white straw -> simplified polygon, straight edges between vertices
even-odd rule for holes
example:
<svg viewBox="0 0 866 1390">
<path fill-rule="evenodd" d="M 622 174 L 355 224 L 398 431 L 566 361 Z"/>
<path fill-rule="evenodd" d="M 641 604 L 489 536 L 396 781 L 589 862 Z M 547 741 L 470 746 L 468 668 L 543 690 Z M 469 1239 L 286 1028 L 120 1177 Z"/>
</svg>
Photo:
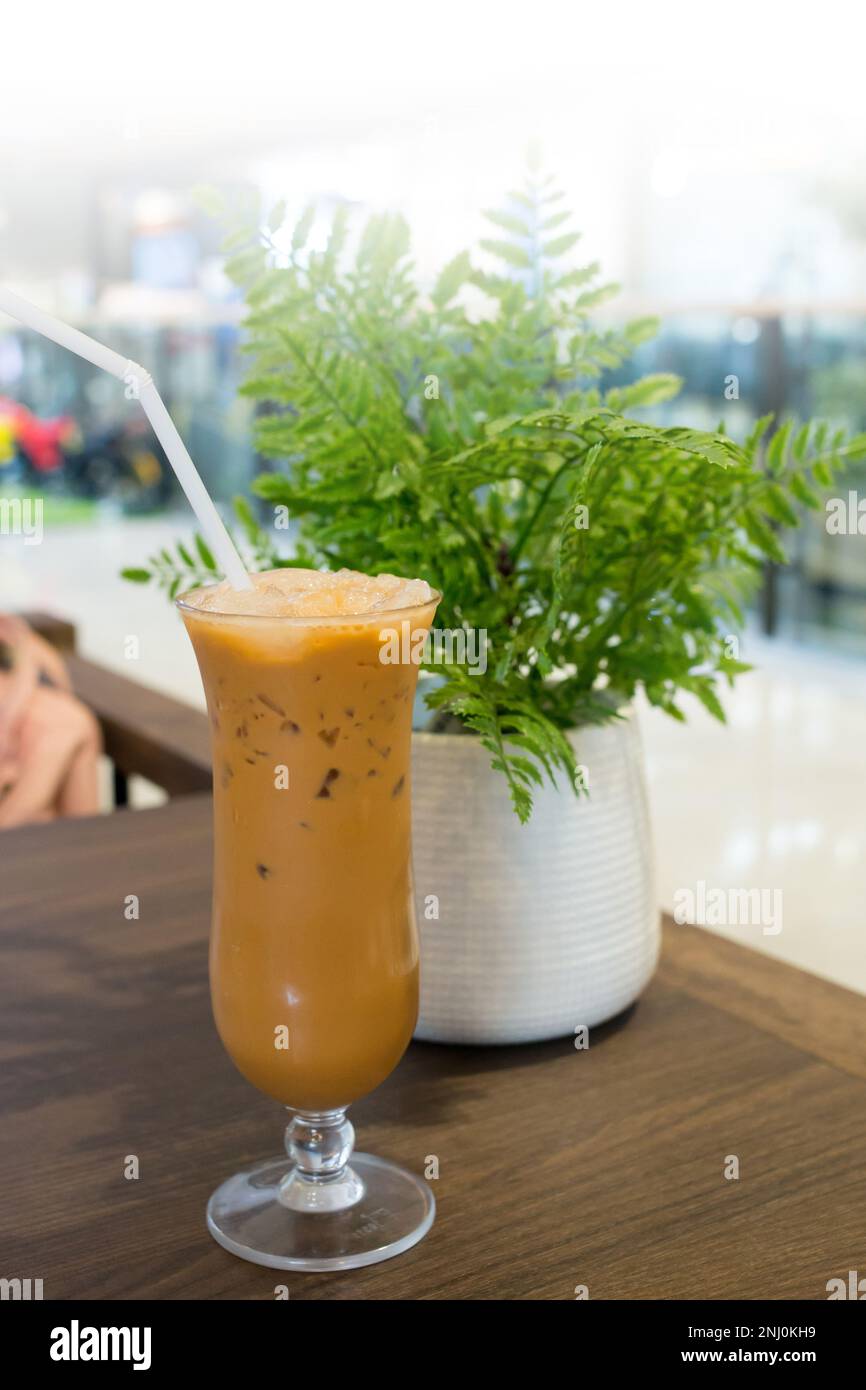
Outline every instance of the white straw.
<svg viewBox="0 0 866 1390">
<path fill-rule="evenodd" d="M 149 374 L 144 368 L 38 308 L 0 285 L 0 308 L 27 326 L 125 382 L 130 396 L 138 398 L 174 470 L 207 541 L 231 586 L 236 589 L 251 589 L 251 579 Z"/>
</svg>

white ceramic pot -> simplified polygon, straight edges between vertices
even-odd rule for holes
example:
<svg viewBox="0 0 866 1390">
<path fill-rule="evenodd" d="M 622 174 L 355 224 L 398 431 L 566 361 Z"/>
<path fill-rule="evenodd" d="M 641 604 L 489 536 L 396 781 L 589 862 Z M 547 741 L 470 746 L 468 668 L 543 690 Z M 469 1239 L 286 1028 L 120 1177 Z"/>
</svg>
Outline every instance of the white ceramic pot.
<svg viewBox="0 0 866 1390">
<path fill-rule="evenodd" d="M 572 1034 L 579 1025 L 590 1027 L 617 1014 L 636 999 L 653 974 L 659 952 L 660 933 L 643 754 L 636 721 L 631 717 L 612 724 L 581 729 L 570 735 L 579 761 L 587 770 L 590 795 L 579 798 L 569 789 L 537 788 L 531 821 L 521 826 L 511 807 L 504 778 L 490 768 L 488 753 L 473 736 L 417 733 L 413 736 L 414 869 L 417 916 L 421 942 L 421 1005 L 416 1037 L 437 1042 L 492 1044 L 526 1042 Z"/>
</svg>

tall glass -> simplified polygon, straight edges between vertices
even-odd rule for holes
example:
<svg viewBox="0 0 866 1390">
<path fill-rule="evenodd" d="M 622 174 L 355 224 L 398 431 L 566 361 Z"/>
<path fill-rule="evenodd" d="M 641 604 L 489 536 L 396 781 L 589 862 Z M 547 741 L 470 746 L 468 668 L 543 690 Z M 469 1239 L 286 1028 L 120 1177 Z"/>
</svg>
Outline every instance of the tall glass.
<svg viewBox="0 0 866 1390">
<path fill-rule="evenodd" d="M 268 1161 L 223 1183 L 209 1201 L 208 1226 L 218 1243 L 243 1258 L 272 1267 L 319 1270 L 354 1267 L 390 1258 L 420 1241 L 432 1223 L 436 1203 L 426 1182 L 390 1162 L 353 1151 L 354 1130 L 345 1113 L 349 1104 L 377 1087 L 395 1067 L 412 1037 L 418 1008 L 418 948 L 411 889 L 410 739 L 419 647 L 432 621 L 439 595 L 423 606 L 384 613 L 323 618 L 232 615 L 200 609 L 193 593 L 177 601 L 200 667 L 211 724 L 214 778 L 214 888 L 210 964 L 211 995 L 217 1030 L 236 1066 L 252 1084 L 290 1109 L 285 1158 Z"/>
</svg>

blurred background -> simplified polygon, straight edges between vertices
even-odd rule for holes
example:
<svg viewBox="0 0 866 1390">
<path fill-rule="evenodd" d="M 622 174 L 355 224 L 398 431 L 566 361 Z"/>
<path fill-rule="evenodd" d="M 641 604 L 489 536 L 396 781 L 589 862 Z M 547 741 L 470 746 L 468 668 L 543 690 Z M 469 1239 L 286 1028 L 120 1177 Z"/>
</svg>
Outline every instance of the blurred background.
<svg viewBox="0 0 866 1390">
<path fill-rule="evenodd" d="M 361 221 L 371 210 L 398 209 L 408 217 L 422 280 L 487 231 L 480 215 L 520 181 L 528 141 L 538 141 L 584 232 L 580 260 L 599 259 L 624 290 L 606 316 L 661 315 L 665 327 L 629 371 L 677 371 L 686 384 L 662 418 L 742 435 L 767 410 L 866 429 L 866 193 L 860 59 L 864 23 L 852 7 L 660 4 L 623 10 L 563 4 L 288 6 L 250 2 L 238 13 L 198 4 L 45 6 L 4 19 L 0 123 L 0 276 L 7 285 L 149 367 L 213 494 L 225 502 L 257 472 L 247 403 L 241 401 L 240 306 L 222 273 L 219 226 L 202 211 L 197 188 L 288 203 L 289 219 L 315 200 L 314 245 L 340 203 Z M 866 841 L 856 790 L 866 768 L 866 535 L 829 536 L 820 511 L 806 516 L 788 570 L 767 574 L 739 655 L 761 666 L 730 701 L 730 728 L 719 731 L 699 711 L 685 732 L 645 712 L 657 815 L 661 895 L 701 877 L 715 883 L 785 883 L 786 932 L 750 943 L 866 989 L 860 922 Z M 141 636 L 140 680 L 193 701 L 201 699 L 192 658 L 161 597 L 123 584 L 116 573 L 191 528 L 158 445 L 113 380 L 5 320 L 0 323 L 0 496 L 44 496 L 46 539 L 40 547 L 0 534 L 0 606 L 58 611 L 76 621 L 83 651 L 129 674 L 124 636 Z M 866 486 L 855 474 L 838 491 Z"/>
</svg>

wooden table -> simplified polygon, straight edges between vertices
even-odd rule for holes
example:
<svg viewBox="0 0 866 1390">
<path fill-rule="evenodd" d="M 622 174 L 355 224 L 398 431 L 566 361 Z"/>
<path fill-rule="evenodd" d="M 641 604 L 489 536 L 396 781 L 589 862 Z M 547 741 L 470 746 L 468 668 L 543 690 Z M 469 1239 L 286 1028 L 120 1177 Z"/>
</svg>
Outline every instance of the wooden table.
<svg viewBox="0 0 866 1390">
<path fill-rule="evenodd" d="M 76 695 L 90 708 L 100 725 L 105 753 L 114 764 L 117 801 L 126 805 L 128 776 L 140 775 L 157 784 L 171 796 L 210 791 L 212 781 L 208 719 L 204 713 L 76 654 L 76 630 L 72 623 L 48 613 L 28 611 L 21 615 L 35 630 L 61 652 Z"/>
<path fill-rule="evenodd" d="M 96 664 L 71 654 L 64 658 L 76 694 L 95 714 L 101 727 L 105 752 L 125 775 L 139 774 L 154 782 L 172 796 L 210 790 L 212 780 L 209 729 L 206 715 L 202 712 Z"/>
<path fill-rule="evenodd" d="M 589 1051 L 576 1052 L 570 1039 L 498 1050 L 414 1045 L 389 1082 L 352 1111 L 361 1146 L 422 1171 L 429 1154 L 439 1158 L 438 1217 L 430 1234 L 416 1249 L 389 1263 L 340 1275 L 288 1275 L 246 1264 L 218 1248 L 204 1229 L 208 1193 L 230 1172 L 281 1149 L 283 1113 L 241 1079 L 222 1050 L 211 1023 L 206 978 L 210 843 L 209 798 L 199 795 L 150 811 L 3 833 L 0 907 L 2 1067 L 0 1071 L 0 1273 L 44 1280 L 44 1298 L 273 1299 L 275 1283 L 288 1284 L 292 1299 L 573 1299 L 575 1286 L 587 1284 L 592 1299 L 826 1298 L 826 1280 L 866 1266 L 866 1000 L 696 929 L 668 926 L 661 970 L 636 1008 L 593 1034 Z M 124 920 L 124 898 L 140 898 L 140 921 Z M 739 1157 L 739 1181 L 723 1177 L 728 1154 Z M 128 1155 L 139 1159 L 139 1180 L 123 1177 Z"/>
</svg>

